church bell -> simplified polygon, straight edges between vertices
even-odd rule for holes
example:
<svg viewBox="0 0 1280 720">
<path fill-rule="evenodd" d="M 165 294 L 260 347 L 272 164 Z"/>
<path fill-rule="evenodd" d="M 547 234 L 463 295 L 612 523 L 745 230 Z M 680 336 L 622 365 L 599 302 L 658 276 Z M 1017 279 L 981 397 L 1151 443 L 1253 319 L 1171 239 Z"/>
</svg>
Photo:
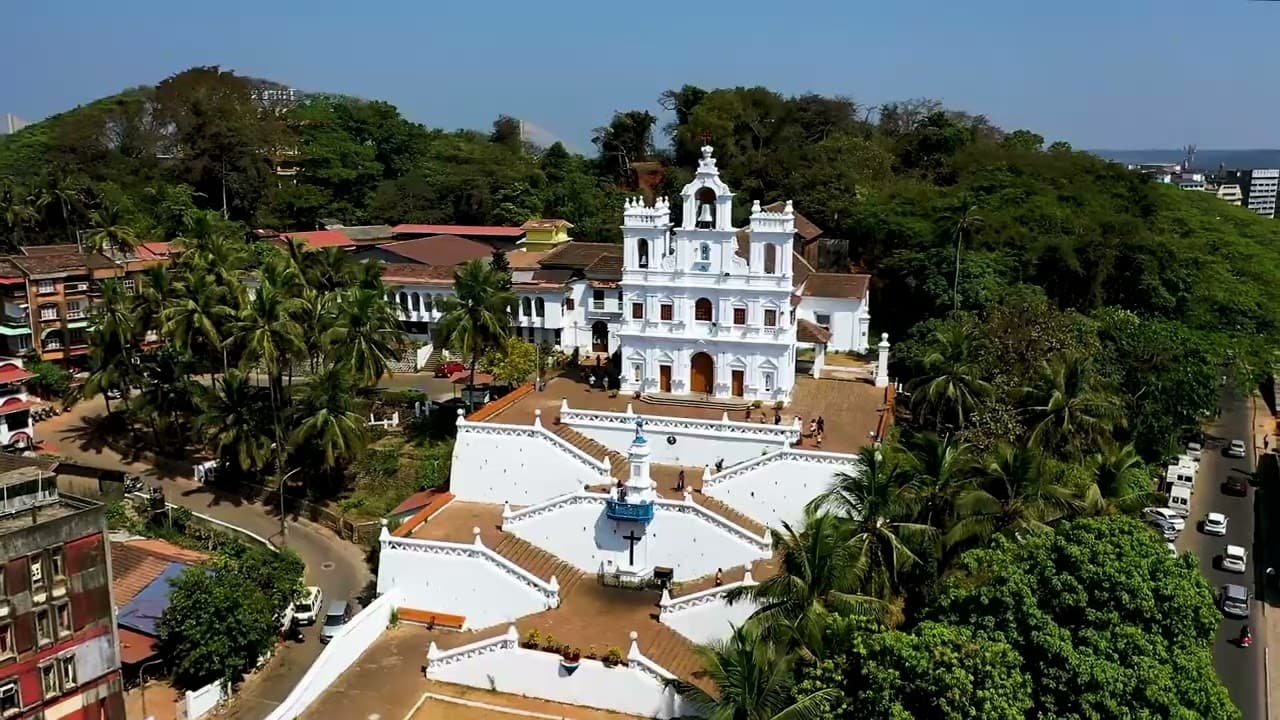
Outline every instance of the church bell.
<svg viewBox="0 0 1280 720">
<path fill-rule="evenodd" d="M 696 225 L 700 228 L 710 228 L 714 222 L 711 204 L 703 202 L 700 206 Z"/>
</svg>

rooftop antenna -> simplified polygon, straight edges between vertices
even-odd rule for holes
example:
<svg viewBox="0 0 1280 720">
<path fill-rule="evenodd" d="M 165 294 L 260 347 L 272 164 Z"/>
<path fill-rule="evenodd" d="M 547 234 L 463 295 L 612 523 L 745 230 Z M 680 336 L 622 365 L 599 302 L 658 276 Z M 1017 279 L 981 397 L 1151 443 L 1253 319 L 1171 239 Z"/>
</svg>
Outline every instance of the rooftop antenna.
<svg viewBox="0 0 1280 720">
<path fill-rule="evenodd" d="M 1195 155 L 1198 147 L 1194 144 L 1188 144 L 1183 147 L 1184 159 L 1184 165 L 1183 170 L 1188 171 L 1193 168 Z"/>
</svg>

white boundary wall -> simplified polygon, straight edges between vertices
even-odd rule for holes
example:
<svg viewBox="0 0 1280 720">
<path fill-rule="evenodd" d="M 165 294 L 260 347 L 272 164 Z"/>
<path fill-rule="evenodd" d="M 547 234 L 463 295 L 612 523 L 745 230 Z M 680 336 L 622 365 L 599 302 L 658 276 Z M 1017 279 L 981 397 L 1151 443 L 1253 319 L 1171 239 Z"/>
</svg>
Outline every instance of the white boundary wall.
<svg viewBox="0 0 1280 720">
<path fill-rule="evenodd" d="M 846 454 L 798 450 L 788 448 L 754 458 L 715 474 L 705 473 L 701 490 L 705 494 L 724 503 L 733 509 L 767 526 L 778 527 L 783 521 L 796 526 L 802 521 L 805 505 L 832 486 L 835 473 L 842 471 L 853 472 L 855 456 Z"/>
<path fill-rule="evenodd" d="M 465 544 L 393 537 L 384 529 L 381 541 L 377 587 L 379 592 L 397 591 L 402 597 L 401 605 L 413 609 L 460 615 L 466 617 L 464 629 L 487 627 L 559 606 L 559 582 L 553 577 L 543 581 L 482 544 L 477 527 L 474 544 Z"/>
<path fill-rule="evenodd" d="M 450 489 L 458 500 L 499 504 L 506 502 L 519 506 L 534 504 L 581 489 L 586 486 L 612 483 L 609 464 L 601 459 L 591 457 L 542 425 L 539 411 L 532 426 L 467 421 L 460 416 L 457 422 L 457 436 L 453 453 Z"/>
<path fill-rule="evenodd" d="M 650 441 L 651 463 L 691 466 L 711 466 L 722 459 L 727 467 L 766 453 L 789 447 L 800 439 L 799 420 L 784 412 L 782 425 L 731 421 L 725 413 L 720 420 L 703 420 L 673 417 L 635 414 L 629 404 L 624 413 L 570 409 L 566 400 L 562 400 L 559 422 L 625 456 L 635 435 L 636 419 L 644 418 L 644 430 Z M 753 411 L 757 415 L 762 412 L 771 417 L 773 410 L 768 407 Z M 675 438 L 676 442 L 671 444 L 668 438 Z"/>
<path fill-rule="evenodd" d="M 309 705 L 317 698 L 373 644 L 388 626 L 392 611 L 400 605 L 400 594 L 393 590 L 378 598 L 354 617 L 333 637 L 286 699 L 267 716 L 265 720 L 293 720 L 302 715 Z"/>
<path fill-rule="evenodd" d="M 642 533 L 635 547 L 636 567 L 672 566 L 677 582 L 710 575 L 720 568 L 745 565 L 771 555 L 771 540 L 768 535 L 760 536 L 695 503 L 689 494 L 684 501 L 656 500 L 653 520 L 640 529 L 634 523 L 611 520 L 606 515 L 607 494 L 579 491 L 547 502 L 514 511 L 504 507 L 503 530 L 510 532 L 587 573 L 630 567 L 631 544 L 623 537 L 632 531 Z"/>
<path fill-rule="evenodd" d="M 689 711 L 678 694 L 665 683 L 674 676 L 640 653 L 634 631 L 627 666 L 608 668 L 598 661 L 583 659 L 572 675 L 562 667 L 560 655 L 520 648 L 518 632 L 513 624 L 504 635 L 484 640 L 449 651 L 440 652 L 433 643 L 428 649 L 426 674 L 430 679 L 518 695 L 666 720 L 687 715 Z"/>
<path fill-rule="evenodd" d="M 732 633 L 733 627 L 743 625 L 759 606 L 754 601 L 741 600 L 731 606 L 724 597 L 730 590 L 740 587 L 749 587 L 756 584 L 748 566 L 743 581 L 673 598 L 664 590 L 660 603 L 659 621 L 669 627 L 695 644 L 706 644 L 727 639 Z"/>
<path fill-rule="evenodd" d="M 182 717 L 186 720 L 199 720 L 216 708 L 229 694 L 225 684 L 220 681 L 216 681 L 198 690 L 185 692 L 183 700 L 183 713 Z"/>
</svg>

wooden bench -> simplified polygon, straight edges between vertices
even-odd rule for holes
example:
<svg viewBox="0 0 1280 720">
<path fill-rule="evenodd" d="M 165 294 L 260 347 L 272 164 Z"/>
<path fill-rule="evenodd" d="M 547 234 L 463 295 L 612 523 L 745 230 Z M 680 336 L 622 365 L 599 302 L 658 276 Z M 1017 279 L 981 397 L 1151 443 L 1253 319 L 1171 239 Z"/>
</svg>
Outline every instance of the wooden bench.
<svg viewBox="0 0 1280 720">
<path fill-rule="evenodd" d="M 431 611 L 406 608 L 399 608 L 398 615 L 400 621 L 424 625 L 431 629 L 439 628 L 457 630 L 462 630 L 465 624 L 465 616 Z"/>
</svg>

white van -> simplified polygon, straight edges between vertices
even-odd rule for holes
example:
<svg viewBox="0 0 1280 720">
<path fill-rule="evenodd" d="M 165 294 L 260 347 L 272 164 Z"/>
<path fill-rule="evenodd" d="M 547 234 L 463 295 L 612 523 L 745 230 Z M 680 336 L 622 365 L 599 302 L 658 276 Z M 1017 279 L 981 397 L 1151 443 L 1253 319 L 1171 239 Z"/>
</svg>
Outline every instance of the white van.
<svg viewBox="0 0 1280 720">
<path fill-rule="evenodd" d="M 1198 466 L 1186 456 L 1181 456 L 1175 463 L 1168 466 L 1165 478 L 1165 488 L 1166 492 L 1171 488 L 1177 486 L 1193 488 Z"/>
<path fill-rule="evenodd" d="M 1180 485 L 1175 485 L 1169 488 L 1168 493 L 1169 497 L 1167 507 L 1174 512 L 1184 517 L 1190 515 L 1190 510 L 1191 488 Z"/>
</svg>

